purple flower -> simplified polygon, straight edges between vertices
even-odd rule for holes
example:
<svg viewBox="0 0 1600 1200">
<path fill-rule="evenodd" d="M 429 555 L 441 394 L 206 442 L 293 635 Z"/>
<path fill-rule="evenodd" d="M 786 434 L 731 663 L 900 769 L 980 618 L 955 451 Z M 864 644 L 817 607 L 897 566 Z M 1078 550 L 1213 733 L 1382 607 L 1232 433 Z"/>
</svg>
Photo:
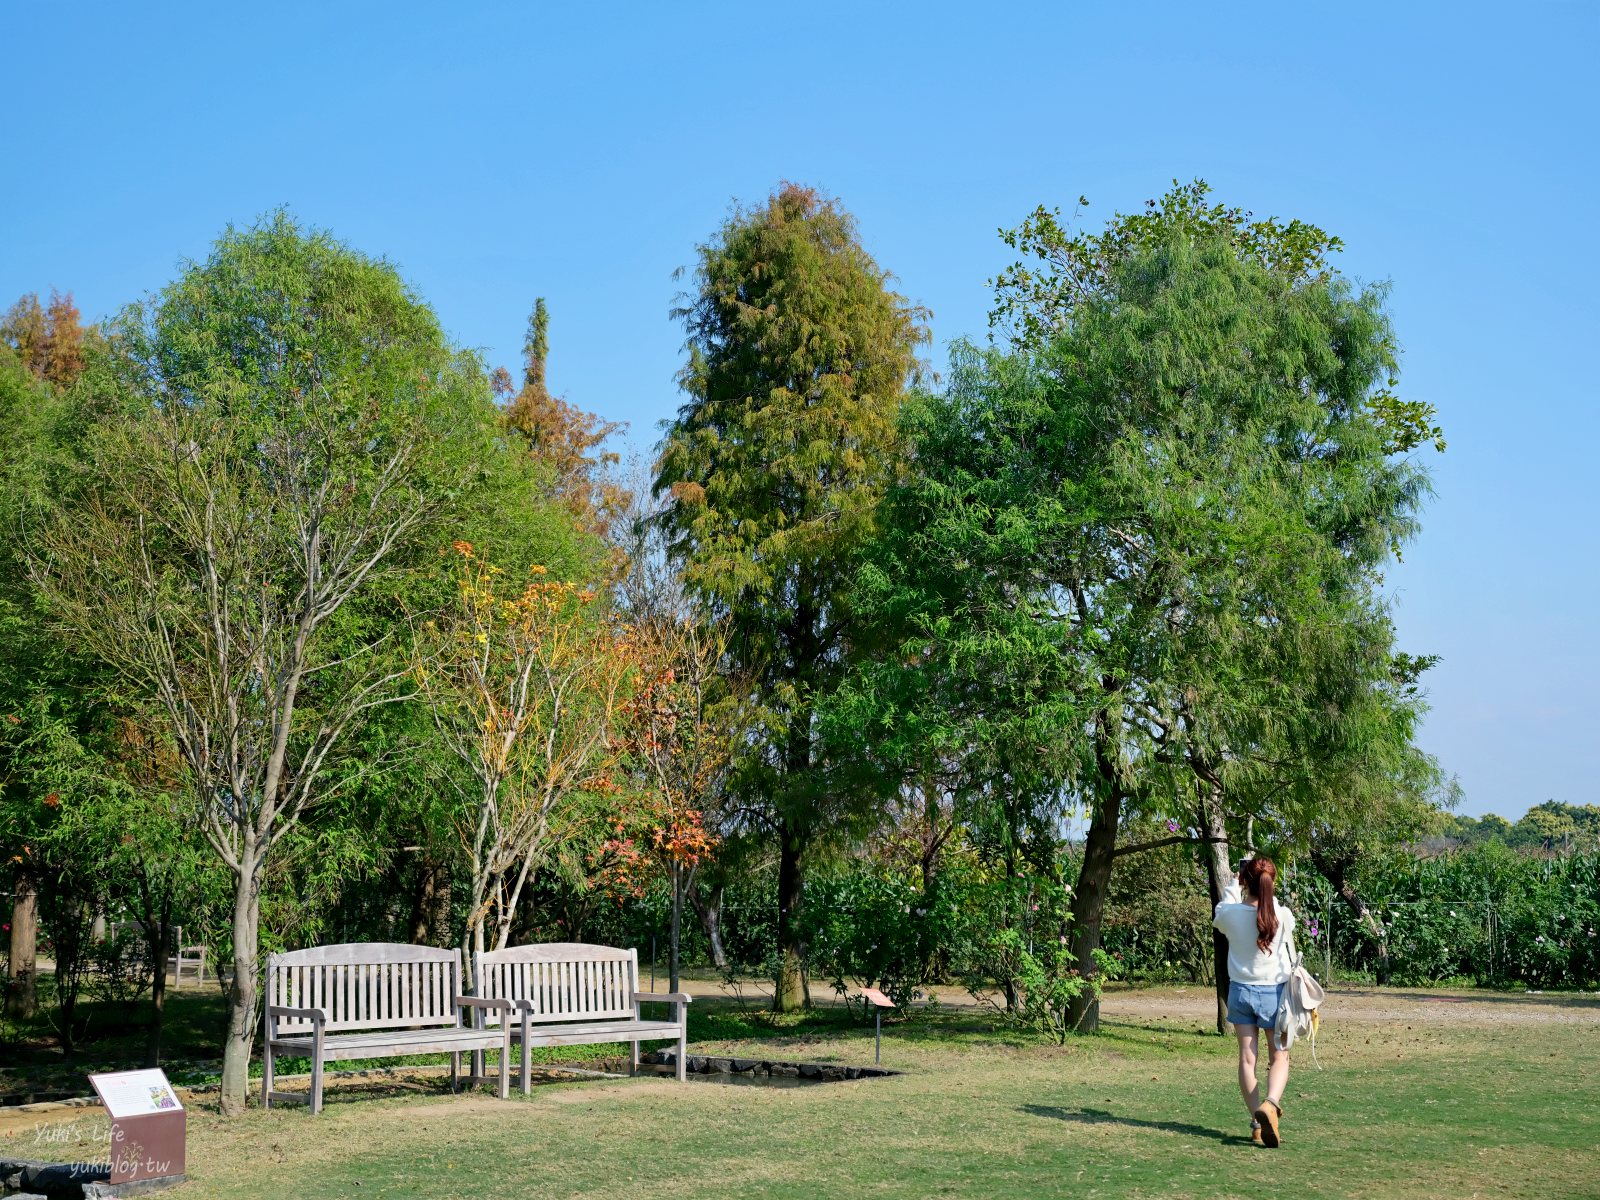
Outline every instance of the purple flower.
<svg viewBox="0 0 1600 1200">
<path fill-rule="evenodd" d="M 1169 832 L 1176 833 L 1179 828 L 1179 822 L 1175 819 L 1168 819 L 1167 826 Z"/>
<path fill-rule="evenodd" d="M 1319 923 L 1314 919 L 1309 922 L 1308 928 L 1309 936 L 1314 939 L 1319 935 Z"/>
</svg>

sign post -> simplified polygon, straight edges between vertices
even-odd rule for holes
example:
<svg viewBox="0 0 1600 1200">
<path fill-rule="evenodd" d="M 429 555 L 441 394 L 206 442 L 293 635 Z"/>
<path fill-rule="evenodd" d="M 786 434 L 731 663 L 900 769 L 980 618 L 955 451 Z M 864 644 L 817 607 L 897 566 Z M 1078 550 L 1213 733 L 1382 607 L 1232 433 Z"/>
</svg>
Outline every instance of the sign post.
<svg viewBox="0 0 1600 1200">
<path fill-rule="evenodd" d="M 93 1074 L 88 1077 L 112 1119 L 110 1184 L 159 1179 L 177 1182 L 185 1174 L 186 1114 L 163 1070 L 157 1069 Z"/>
<path fill-rule="evenodd" d="M 875 1064 L 881 1064 L 881 1022 L 883 1010 L 887 1008 L 891 1009 L 895 1007 L 894 1002 L 878 989 L 869 987 L 864 987 L 861 994 L 865 1000 L 874 1006 L 875 1012 Z"/>
</svg>

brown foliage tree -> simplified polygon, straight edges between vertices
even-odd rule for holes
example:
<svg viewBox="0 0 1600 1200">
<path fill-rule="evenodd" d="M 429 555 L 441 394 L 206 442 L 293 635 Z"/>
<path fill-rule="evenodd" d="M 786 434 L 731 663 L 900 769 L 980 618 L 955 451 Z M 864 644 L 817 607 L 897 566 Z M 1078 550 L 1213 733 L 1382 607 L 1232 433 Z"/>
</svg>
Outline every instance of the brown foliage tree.
<svg viewBox="0 0 1600 1200">
<path fill-rule="evenodd" d="M 36 378 L 65 387 L 77 380 L 83 369 L 86 334 L 71 293 L 62 294 L 52 289 L 48 307 L 42 305 L 36 292 L 20 297 L 0 321 L 0 340 L 9 345 Z"/>
<path fill-rule="evenodd" d="M 531 456 L 550 471 L 553 491 L 569 506 L 585 528 L 604 536 L 627 507 L 628 495 L 608 473 L 620 461 L 617 454 L 602 448 L 607 439 L 624 428 L 622 423 L 605 421 L 595 414 L 585 412 L 549 391 L 546 380 L 548 352 L 548 311 L 544 298 L 539 298 L 531 315 L 524 345 L 524 381 L 505 409 L 505 426 L 521 438 Z M 493 381 L 501 395 L 510 395 L 511 376 L 502 368 L 494 373 Z"/>
</svg>

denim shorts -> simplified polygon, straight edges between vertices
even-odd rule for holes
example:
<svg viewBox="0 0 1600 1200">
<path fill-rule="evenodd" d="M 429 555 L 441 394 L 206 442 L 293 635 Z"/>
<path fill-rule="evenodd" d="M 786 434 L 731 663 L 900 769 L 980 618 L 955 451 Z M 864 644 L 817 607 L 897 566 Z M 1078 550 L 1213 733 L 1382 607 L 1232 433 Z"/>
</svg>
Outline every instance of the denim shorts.
<svg viewBox="0 0 1600 1200">
<path fill-rule="evenodd" d="M 1268 1029 L 1275 1027 L 1277 1015 L 1283 1001 L 1286 984 L 1254 985 L 1232 982 L 1229 987 L 1227 1020 L 1234 1025 L 1255 1026 Z"/>
</svg>

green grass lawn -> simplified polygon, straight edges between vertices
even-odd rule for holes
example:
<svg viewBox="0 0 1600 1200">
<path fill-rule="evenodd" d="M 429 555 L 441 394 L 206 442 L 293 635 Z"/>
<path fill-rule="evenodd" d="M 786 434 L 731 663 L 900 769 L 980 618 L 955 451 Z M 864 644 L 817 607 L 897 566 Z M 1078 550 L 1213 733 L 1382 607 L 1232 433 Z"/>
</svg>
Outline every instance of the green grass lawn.
<svg viewBox="0 0 1600 1200">
<path fill-rule="evenodd" d="M 418 1093 L 376 1098 L 358 1088 L 333 1086 L 321 1118 L 291 1107 L 224 1122 L 204 1096 L 190 1105 L 190 1182 L 175 1197 L 305 1196 L 670 1198 L 722 1194 L 758 1197 L 1306 1196 L 1311 1197 L 1595 1196 L 1600 1175 L 1600 1004 L 1569 999 L 1391 993 L 1334 995 L 1320 1049 L 1321 1073 L 1301 1054 L 1287 1094 L 1283 1149 L 1253 1148 L 1233 1080 L 1233 1042 L 1196 1029 L 1204 997 L 1167 990 L 1110 998 L 1104 1032 L 1057 1047 L 993 1027 L 980 1011 L 949 1009 L 889 1029 L 883 1062 L 906 1071 L 902 1077 L 783 1090 L 655 1080 L 589 1081 L 540 1086 L 529 1099 Z M 766 1057 L 870 1063 L 872 1036 L 837 1010 L 785 1022 L 702 1002 L 696 1005 L 695 1049 L 722 1053 L 758 1044 Z M 25 1155 L 30 1137 L 25 1130 L 4 1138 L 8 1151 Z M 91 1140 L 104 1118 L 78 1116 L 78 1128 Z M 38 1157 L 73 1158 L 73 1145 L 57 1143 Z"/>
</svg>

